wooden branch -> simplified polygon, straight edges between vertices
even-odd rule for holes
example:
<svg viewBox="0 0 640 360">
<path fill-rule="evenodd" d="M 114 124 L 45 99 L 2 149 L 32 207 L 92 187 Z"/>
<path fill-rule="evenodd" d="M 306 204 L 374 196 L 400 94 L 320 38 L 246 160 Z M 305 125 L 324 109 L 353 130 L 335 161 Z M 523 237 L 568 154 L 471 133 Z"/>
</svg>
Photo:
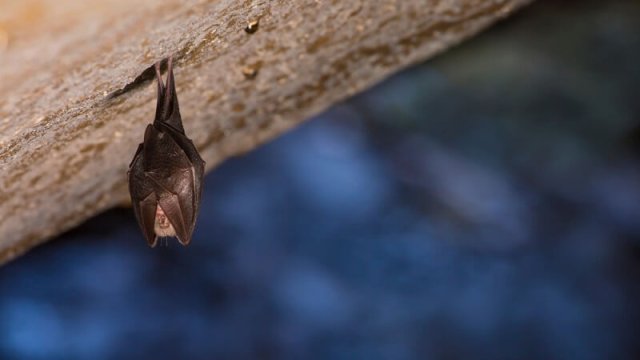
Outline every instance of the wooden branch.
<svg viewBox="0 0 640 360">
<path fill-rule="evenodd" d="M 245 152 L 274 137 L 333 104 L 364 89 L 408 65 L 423 60 L 473 34 L 528 2 L 524 0 L 483 1 L 479 0 L 361 0 L 339 1 L 306 0 L 284 1 L 195 0 L 178 2 L 118 2 L 117 10 L 103 9 L 91 16 L 65 15 L 48 29 L 46 20 L 37 25 L 45 31 L 25 31 L 0 54 L 0 264 L 99 212 L 127 201 L 128 195 L 125 182 L 128 164 L 154 112 L 155 89 L 152 85 L 152 63 L 171 54 L 177 59 L 175 72 L 185 128 L 199 148 L 210 169 L 228 157 Z M 244 30 L 250 21 L 260 21 L 254 34 Z"/>
</svg>

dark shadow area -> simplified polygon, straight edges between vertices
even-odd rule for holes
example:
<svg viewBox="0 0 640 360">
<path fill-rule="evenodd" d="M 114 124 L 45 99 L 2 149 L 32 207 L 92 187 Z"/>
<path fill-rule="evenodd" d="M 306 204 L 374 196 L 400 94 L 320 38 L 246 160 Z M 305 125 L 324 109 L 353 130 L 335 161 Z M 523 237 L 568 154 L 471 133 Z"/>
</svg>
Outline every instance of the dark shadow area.
<svg viewBox="0 0 640 360">
<path fill-rule="evenodd" d="M 109 211 L 0 269 L 0 359 L 634 359 L 639 357 L 640 291 L 640 5 L 638 1 L 570 1 L 542 0 L 473 40 L 425 64 L 411 68 L 244 157 L 228 161 L 207 177 L 202 207 L 192 244 L 184 249 L 175 241 L 149 250 L 129 208 Z"/>
</svg>

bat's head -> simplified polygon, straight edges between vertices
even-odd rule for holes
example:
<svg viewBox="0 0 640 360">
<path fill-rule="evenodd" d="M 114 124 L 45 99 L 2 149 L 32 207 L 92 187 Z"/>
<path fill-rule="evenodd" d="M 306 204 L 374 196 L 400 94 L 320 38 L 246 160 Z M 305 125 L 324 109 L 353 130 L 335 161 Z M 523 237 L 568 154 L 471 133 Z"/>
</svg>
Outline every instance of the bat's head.
<svg viewBox="0 0 640 360">
<path fill-rule="evenodd" d="M 149 246 L 156 247 L 159 238 L 176 237 L 182 245 L 189 245 L 193 231 L 195 220 L 187 216 L 190 214 L 182 209 L 189 204 L 183 201 L 181 205 L 179 196 L 175 194 L 162 190 L 152 191 L 147 196 L 140 201 L 132 203 L 136 217 Z M 130 173 L 130 186 L 134 193 L 140 188 L 152 188 L 155 182 L 137 178 Z M 181 197 L 188 197 L 188 195 L 184 195 Z"/>
<path fill-rule="evenodd" d="M 185 214 L 180 205 L 180 201 L 178 196 L 174 194 L 161 192 L 160 196 L 154 192 L 149 195 L 139 206 L 141 225 L 146 239 L 151 247 L 156 247 L 159 238 L 176 237 L 181 244 L 186 246 L 190 243 L 193 227 L 193 221 L 185 223 Z"/>
<path fill-rule="evenodd" d="M 156 237 L 176 237 L 176 232 L 174 228 L 161 206 L 159 204 L 156 206 L 156 210 L 154 226 L 154 230 Z"/>
</svg>

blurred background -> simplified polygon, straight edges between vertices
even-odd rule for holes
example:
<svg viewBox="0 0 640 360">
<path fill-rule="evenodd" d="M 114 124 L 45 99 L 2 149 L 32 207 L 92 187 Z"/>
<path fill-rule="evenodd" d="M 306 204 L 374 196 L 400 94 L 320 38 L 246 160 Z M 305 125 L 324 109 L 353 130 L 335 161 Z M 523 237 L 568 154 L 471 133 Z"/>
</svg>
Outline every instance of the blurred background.
<svg viewBox="0 0 640 360">
<path fill-rule="evenodd" d="M 183 248 L 175 240 L 152 250 L 147 247 L 130 209 L 111 210 L 0 268 L 0 359 L 471 359 L 635 359 L 640 351 L 640 0 L 540 0 L 516 15 L 436 59 L 414 67 L 341 104 L 254 152 L 227 162 L 207 176 L 201 213 L 191 247 Z"/>
</svg>

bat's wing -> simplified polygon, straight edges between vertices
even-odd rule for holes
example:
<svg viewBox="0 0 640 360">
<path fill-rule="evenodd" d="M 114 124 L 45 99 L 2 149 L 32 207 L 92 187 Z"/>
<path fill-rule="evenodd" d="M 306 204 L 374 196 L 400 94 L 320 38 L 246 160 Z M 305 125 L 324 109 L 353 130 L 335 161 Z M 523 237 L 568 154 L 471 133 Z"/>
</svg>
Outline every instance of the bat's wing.
<svg viewBox="0 0 640 360">
<path fill-rule="evenodd" d="M 139 224 L 150 247 L 155 247 L 157 243 L 158 238 L 155 233 L 155 224 L 156 210 L 158 202 L 155 193 L 151 192 L 148 196 L 138 203 L 134 205 L 134 208 Z"/>
<path fill-rule="evenodd" d="M 174 228 L 176 236 L 181 244 L 186 246 L 190 243 L 192 234 L 193 227 L 190 225 L 194 223 L 193 215 L 195 215 L 190 209 L 190 204 L 184 204 L 184 202 L 180 195 L 176 194 L 167 194 L 167 196 L 163 196 L 160 200 L 159 204 Z"/>
<path fill-rule="evenodd" d="M 154 183 L 160 194 L 157 204 L 161 207 L 176 233 L 176 236 L 183 245 L 189 245 L 195 224 L 197 212 L 193 205 L 196 194 L 193 192 L 194 174 L 191 168 L 176 169 L 170 177 L 165 177 L 161 176 L 156 173 L 147 173 L 147 177 Z"/>
<path fill-rule="evenodd" d="M 193 173 L 193 202 L 192 206 L 194 209 L 194 214 L 198 214 L 202 191 L 202 183 L 203 183 L 205 167 L 206 163 L 201 157 L 192 141 L 183 134 L 178 131 L 167 124 L 161 124 L 162 127 L 166 133 L 170 135 L 175 142 L 183 151 L 189 161 L 190 165 L 189 167 Z"/>
<path fill-rule="evenodd" d="M 148 173 L 152 172 L 158 175 L 158 178 L 170 178 L 177 170 L 191 168 L 191 163 L 188 157 L 180 146 L 174 139 L 171 133 L 166 132 L 168 127 L 164 123 L 154 124 L 148 126 L 145 133 L 143 153 L 144 153 L 143 169 Z"/>
<path fill-rule="evenodd" d="M 166 123 L 150 125 L 145 135 L 145 140 L 143 152 L 145 157 L 144 162 L 145 176 L 152 182 L 157 195 L 159 204 L 176 232 L 176 236 L 183 245 L 187 245 L 190 241 L 199 207 L 204 169 L 204 162 L 197 153 L 194 144 L 182 134 Z"/>
<path fill-rule="evenodd" d="M 132 200 L 132 205 L 137 220 L 149 245 L 153 247 L 156 245 L 157 239 L 154 228 L 157 201 L 153 186 L 146 177 L 143 165 L 144 163 L 144 147 L 141 143 L 130 165 L 128 176 L 129 189 Z"/>
</svg>

